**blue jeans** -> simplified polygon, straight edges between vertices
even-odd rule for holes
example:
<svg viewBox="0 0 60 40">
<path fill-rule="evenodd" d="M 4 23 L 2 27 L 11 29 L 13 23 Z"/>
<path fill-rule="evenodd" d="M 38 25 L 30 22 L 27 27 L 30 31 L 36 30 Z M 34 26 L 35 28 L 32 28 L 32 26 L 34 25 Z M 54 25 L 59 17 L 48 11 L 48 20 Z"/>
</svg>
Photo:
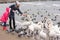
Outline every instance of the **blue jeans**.
<svg viewBox="0 0 60 40">
<path fill-rule="evenodd" d="M 6 27 L 6 22 L 2 22 L 5 24 L 2 26 Z"/>
</svg>

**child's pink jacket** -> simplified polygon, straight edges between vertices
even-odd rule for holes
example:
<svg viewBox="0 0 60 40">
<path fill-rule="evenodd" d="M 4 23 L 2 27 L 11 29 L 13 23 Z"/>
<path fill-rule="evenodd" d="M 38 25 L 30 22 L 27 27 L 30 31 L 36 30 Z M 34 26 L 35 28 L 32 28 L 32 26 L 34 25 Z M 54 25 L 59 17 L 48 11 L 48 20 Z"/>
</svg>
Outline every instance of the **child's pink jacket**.
<svg viewBox="0 0 60 40">
<path fill-rule="evenodd" d="M 3 22 L 7 22 L 9 16 L 10 8 L 6 8 L 6 11 L 4 12 L 2 17 L 1 18 L 2 23 Z"/>
</svg>

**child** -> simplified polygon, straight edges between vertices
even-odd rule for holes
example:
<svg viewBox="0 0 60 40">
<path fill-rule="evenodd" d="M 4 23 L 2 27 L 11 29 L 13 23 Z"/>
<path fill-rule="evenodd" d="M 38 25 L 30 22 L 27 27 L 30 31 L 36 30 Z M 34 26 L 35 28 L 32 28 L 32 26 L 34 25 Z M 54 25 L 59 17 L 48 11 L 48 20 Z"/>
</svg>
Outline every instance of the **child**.
<svg viewBox="0 0 60 40">
<path fill-rule="evenodd" d="M 2 18 L 1 16 L 1 21 L 4 23 L 3 28 L 3 30 L 7 30 L 6 23 L 7 22 L 10 10 L 10 8 L 6 8 L 6 11 L 4 12 Z"/>
</svg>

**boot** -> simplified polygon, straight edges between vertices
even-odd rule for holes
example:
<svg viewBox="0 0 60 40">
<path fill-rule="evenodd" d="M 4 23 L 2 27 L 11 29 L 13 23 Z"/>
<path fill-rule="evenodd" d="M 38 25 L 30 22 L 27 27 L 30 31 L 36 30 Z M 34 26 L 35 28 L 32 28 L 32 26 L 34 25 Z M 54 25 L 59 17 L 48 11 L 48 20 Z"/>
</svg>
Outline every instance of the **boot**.
<svg viewBox="0 0 60 40">
<path fill-rule="evenodd" d="M 3 27 L 3 31 L 4 29 L 6 32 L 7 28 L 8 27 Z"/>
</svg>

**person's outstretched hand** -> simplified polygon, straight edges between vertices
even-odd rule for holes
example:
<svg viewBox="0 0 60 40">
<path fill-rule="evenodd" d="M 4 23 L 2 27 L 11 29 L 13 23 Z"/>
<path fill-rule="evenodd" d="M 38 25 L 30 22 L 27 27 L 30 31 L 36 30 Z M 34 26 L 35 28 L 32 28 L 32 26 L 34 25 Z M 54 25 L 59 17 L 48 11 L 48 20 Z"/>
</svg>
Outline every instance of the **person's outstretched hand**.
<svg viewBox="0 0 60 40">
<path fill-rule="evenodd" d="M 27 14 L 22 14 L 22 16 L 27 16 Z"/>
</svg>

